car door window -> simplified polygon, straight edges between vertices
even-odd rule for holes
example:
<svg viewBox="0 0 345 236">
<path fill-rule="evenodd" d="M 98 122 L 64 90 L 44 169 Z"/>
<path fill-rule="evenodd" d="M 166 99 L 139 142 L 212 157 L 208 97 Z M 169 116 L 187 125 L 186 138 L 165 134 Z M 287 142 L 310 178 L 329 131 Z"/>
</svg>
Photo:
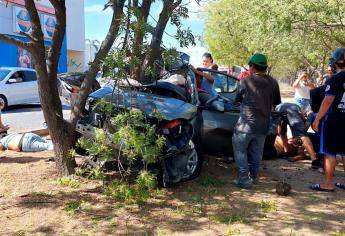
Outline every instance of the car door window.
<svg viewBox="0 0 345 236">
<path fill-rule="evenodd" d="M 231 76 L 218 72 L 211 72 L 211 74 L 214 78 L 214 82 L 213 86 L 215 90 L 219 93 L 232 93 L 236 91 L 238 82 L 236 79 L 231 77 Z"/>
<path fill-rule="evenodd" d="M 22 83 L 24 80 L 24 72 L 22 71 L 18 71 L 14 72 L 11 76 L 9 81 L 6 82 L 8 83 Z M 15 80 L 15 82 L 12 81 Z"/>
<path fill-rule="evenodd" d="M 24 74 L 24 82 L 36 81 L 37 79 L 36 72 L 32 71 L 25 71 Z"/>
</svg>

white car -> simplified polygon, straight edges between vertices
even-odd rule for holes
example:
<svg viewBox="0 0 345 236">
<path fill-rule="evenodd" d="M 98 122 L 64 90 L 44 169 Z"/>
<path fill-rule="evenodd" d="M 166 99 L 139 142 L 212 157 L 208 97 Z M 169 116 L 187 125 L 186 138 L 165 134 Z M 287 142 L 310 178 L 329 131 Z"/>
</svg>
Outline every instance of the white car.
<svg viewBox="0 0 345 236">
<path fill-rule="evenodd" d="M 34 69 L 14 67 L 0 67 L 0 101 L 4 101 L 5 107 L 12 105 L 22 104 L 39 103 L 40 101 L 38 91 L 37 79 L 36 72 Z"/>
</svg>

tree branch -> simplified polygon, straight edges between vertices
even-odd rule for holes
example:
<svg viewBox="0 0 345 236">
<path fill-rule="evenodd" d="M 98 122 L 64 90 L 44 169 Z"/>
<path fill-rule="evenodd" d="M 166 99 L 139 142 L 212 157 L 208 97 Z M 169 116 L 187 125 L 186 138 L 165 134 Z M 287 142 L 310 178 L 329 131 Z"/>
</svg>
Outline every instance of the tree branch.
<svg viewBox="0 0 345 236">
<path fill-rule="evenodd" d="M 147 67 L 151 67 L 153 66 L 155 61 L 159 58 L 161 47 L 162 38 L 167 24 L 169 21 L 171 12 L 181 4 L 182 0 L 179 0 L 175 2 L 172 0 L 165 0 L 164 3 L 163 8 L 159 16 L 156 26 L 153 31 L 150 45 L 150 49 L 151 49 L 147 57 L 147 62 L 145 66 Z"/>
<path fill-rule="evenodd" d="M 44 36 L 42 31 L 41 24 L 39 16 L 34 0 L 25 0 L 25 7 L 28 11 L 30 15 L 30 20 L 32 28 L 32 36 L 37 39 L 36 43 L 34 40 L 34 44 L 38 43 L 38 41 L 43 40 L 44 43 Z"/>
<path fill-rule="evenodd" d="M 75 105 L 72 109 L 70 120 L 72 127 L 74 127 L 81 114 L 84 109 L 85 104 L 87 96 L 89 95 L 91 91 L 92 85 L 95 80 L 96 75 L 99 69 L 100 64 L 105 57 L 106 57 L 118 34 L 120 26 L 123 20 L 124 14 L 123 10 L 124 6 L 125 0 L 113 0 L 113 14 L 111 23 L 106 37 L 102 43 L 100 48 L 96 55 L 94 60 L 91 65 L 90 69 L 89 69 L 83 82 Z"/>
<path fill-rule="evenodd" d="M 28 38 L 32 41 L 37 41 L 36 37 L 35 39 L 31 34 L 26 33 L 22 31 L 20 31 L 19 34 Z"/>
<path fill-rule="evenodd" d="M 32 43 L 27 43 L 22 41 L 8 36 L 3 34 L 0 34 L 0 41 L 2 41 L 8 43 L 13 44 L 26 50 L 31 52 L 32 54 Z"/>
<path fill-rule="evenodd" d="M 65 36 L 66 26 L 66 13 L 65 0 L 49 0 L 53 6 L 55 10 L 56 24 L 54 32 L 52 39 L 52 44 L 48 54 L 48 73 L 57 74 L 58 63 L 59 61 L 62 44 Z M 51 75 L 50 78 L 54 78 Z"/>
</svg>

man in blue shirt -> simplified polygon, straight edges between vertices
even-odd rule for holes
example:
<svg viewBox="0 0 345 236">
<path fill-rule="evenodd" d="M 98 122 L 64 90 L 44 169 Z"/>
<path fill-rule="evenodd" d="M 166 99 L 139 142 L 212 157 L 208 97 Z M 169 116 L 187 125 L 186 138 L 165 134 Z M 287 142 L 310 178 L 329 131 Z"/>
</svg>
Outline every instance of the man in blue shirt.
<svg viewBox="0 0 345 236">
<path fill-rule="evenodd" d="M 337 162 L 336 156 L 342 156 L 345 171 L 345 94 L 345 48 L 337 48 L 333 53 L 330 59 L 330 65 L 336 73 L 326 82 L 325 95 L 319 111 L 313 123 L 313 128 L 316 132 L 320 130 L 321 137 L 320 144 L 320 152 L 325 154 L 325 162 L 324 166 L 325 176 L 324 182 L 320 184 L 314 184 L 309 187 L 313 190 L 319 191 L 334 192 L 333 180 L 333 176 Z M 340 182 L 335 184 L 336 186 L 345 190 L 345 182 L 341 183 Z"/>
</svg>

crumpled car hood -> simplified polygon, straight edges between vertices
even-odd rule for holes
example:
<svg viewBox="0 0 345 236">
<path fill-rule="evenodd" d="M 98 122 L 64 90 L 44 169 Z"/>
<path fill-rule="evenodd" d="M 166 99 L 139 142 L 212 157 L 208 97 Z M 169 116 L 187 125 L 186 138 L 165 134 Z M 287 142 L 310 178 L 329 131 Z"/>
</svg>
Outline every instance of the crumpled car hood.
<svg viewBox="0 0 345 236">
<path fill-rule="evenodd" d="M 103 98 L 107 101 L 112 101 L 114 105 L 126 109 L 131 108 L 136 108 L 144 112 L 148 116 L 152 116 L 155 111 L 159 111 L 163 119 L 168 120 L 183 119 L 190 120 L 196 115 L 197 111 L 197 107 L 193 105 L 177 99 L 158 95 L 135 91 L 131 91 L 115 90 L 112 95 L 113 90 L 111 86 L 106 86 L 90 94 L 90 97 L 97 99 Z"/>
</svg>

